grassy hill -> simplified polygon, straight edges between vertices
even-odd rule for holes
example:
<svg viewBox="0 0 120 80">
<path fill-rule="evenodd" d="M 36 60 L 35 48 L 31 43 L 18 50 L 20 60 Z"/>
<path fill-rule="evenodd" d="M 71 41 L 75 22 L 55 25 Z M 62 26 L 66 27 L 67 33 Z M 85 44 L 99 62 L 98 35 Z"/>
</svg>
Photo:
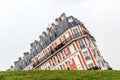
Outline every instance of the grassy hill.
<svg viewBox="0 0 120 80">
<path fill-rule="evenodd" d="M 0 72 L 0 80 L 120 80 L 120 71 L 113 70 L 109 71 L 110 70 L 100 71 L 91 71 L 93 70 L 89 71 L 91 70 L 87 71 L 73 71 L 67 70 L 69 71 L 65 70 L 60 71 L 52 70 L 32 70 L 30 71 L 14 71 Z"/>
</svg>

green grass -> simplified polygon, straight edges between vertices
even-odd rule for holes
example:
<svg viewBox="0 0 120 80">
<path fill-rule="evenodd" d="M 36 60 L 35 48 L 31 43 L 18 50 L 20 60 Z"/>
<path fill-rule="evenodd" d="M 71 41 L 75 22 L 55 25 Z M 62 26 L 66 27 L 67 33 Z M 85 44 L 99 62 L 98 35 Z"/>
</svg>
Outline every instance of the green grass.
<svg viewBox="0 0 120 80">
<path fill-rule="evenodd" d="M 98 70 L 94 71 L 90 70 L 92 71 L 88 70 L 90 71 L 79 71 L 81 70 L 76 71 L 64 70 L 60 71 L 56 70 L 32 70 L 30 71 L 14 71 L 0 72 L 0 80 L 120 80 L 120 71 L 114 70 L 112 70 L 108 71 L 110 70 L 100 71 Z"/>
</svg>

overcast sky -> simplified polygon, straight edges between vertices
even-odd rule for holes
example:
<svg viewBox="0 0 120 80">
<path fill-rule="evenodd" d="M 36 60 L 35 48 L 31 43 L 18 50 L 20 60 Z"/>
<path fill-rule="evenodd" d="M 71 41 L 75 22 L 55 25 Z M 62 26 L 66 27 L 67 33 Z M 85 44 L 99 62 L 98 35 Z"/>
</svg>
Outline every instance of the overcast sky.
<svg viewBox="0 0 120 80">
<path fill-rule="evenodd" d="M 39 39 L 38 36 L 47 28 L 48 24 L 51 24 L 54 20 L 56 18 L 63 12 L 65 12 L 68 16 L 72 15 L 76 17 L 85 24 L 86 27 L 96 39 L 98 47 L 105 60 L 109 62 L 110 66 L 114 69 L 120 69 L 120 46 L 120 8 L 120 0 L 0 0 L 0 70 L 5 70 L 9 68 L 13 64 L 15 60 L 18 60 L 18 57 L 23 57 L 23 53 L 30 50 L 30 43 L 34 41 L 35 39 Z"/>
</svg>

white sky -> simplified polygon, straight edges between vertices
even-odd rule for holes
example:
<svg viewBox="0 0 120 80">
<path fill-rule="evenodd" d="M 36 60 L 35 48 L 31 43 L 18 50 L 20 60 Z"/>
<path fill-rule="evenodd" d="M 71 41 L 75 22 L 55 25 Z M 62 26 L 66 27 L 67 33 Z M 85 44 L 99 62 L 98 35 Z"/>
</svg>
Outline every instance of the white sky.
<svg viewBox="0 0 120 80">
<path fill-rule="evenodd" d="M 0 0 L 0 70 L 4 70 L 8 69 L 10 65 L 13 65 L 14 61 L 18 59 L 18 57 L 23 57 L 23 53 L 26 51 L 29 51 L 30 47 L 30 43 L 34 41 L 35 39 L 39 39 L 38 36 L 45 30 L 48 25 L 49 24 L 63 12 L 65 12 L 68 16 L 72 15 L 76 17 L 84 23 L 86 27 L 96 39 L 99 50 L 100 48 L 101 53 L 105 59 L 105 60 L 109 62 L 111 67 L 114 69 L 120 69 L 120 62 L 119 64 L 120 58 L 120 46 L 119 48 L 120 42 L 120 8 L 120 0 L 48 0 Z"/>
</svg>

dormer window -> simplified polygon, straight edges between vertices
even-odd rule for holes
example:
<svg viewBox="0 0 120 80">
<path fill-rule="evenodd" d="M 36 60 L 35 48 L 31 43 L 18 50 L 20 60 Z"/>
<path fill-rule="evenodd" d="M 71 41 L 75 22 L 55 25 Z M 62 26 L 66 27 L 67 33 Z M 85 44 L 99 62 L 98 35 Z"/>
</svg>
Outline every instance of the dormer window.
<svg viewBox="0 0 120 80">
<path fill-rule="evenodd" d="M 73 20 L 71 16 L 69 19 L 68 17 L 68 22 L 71 23 L 73 22 Z"/>
<path fill-rule="evenodd" d="M 73 26 L 72 27 L 76 25 L 76 24 L 72 16 L 68 18 L 68 19 L 69 26 Z"/>
</svg>

